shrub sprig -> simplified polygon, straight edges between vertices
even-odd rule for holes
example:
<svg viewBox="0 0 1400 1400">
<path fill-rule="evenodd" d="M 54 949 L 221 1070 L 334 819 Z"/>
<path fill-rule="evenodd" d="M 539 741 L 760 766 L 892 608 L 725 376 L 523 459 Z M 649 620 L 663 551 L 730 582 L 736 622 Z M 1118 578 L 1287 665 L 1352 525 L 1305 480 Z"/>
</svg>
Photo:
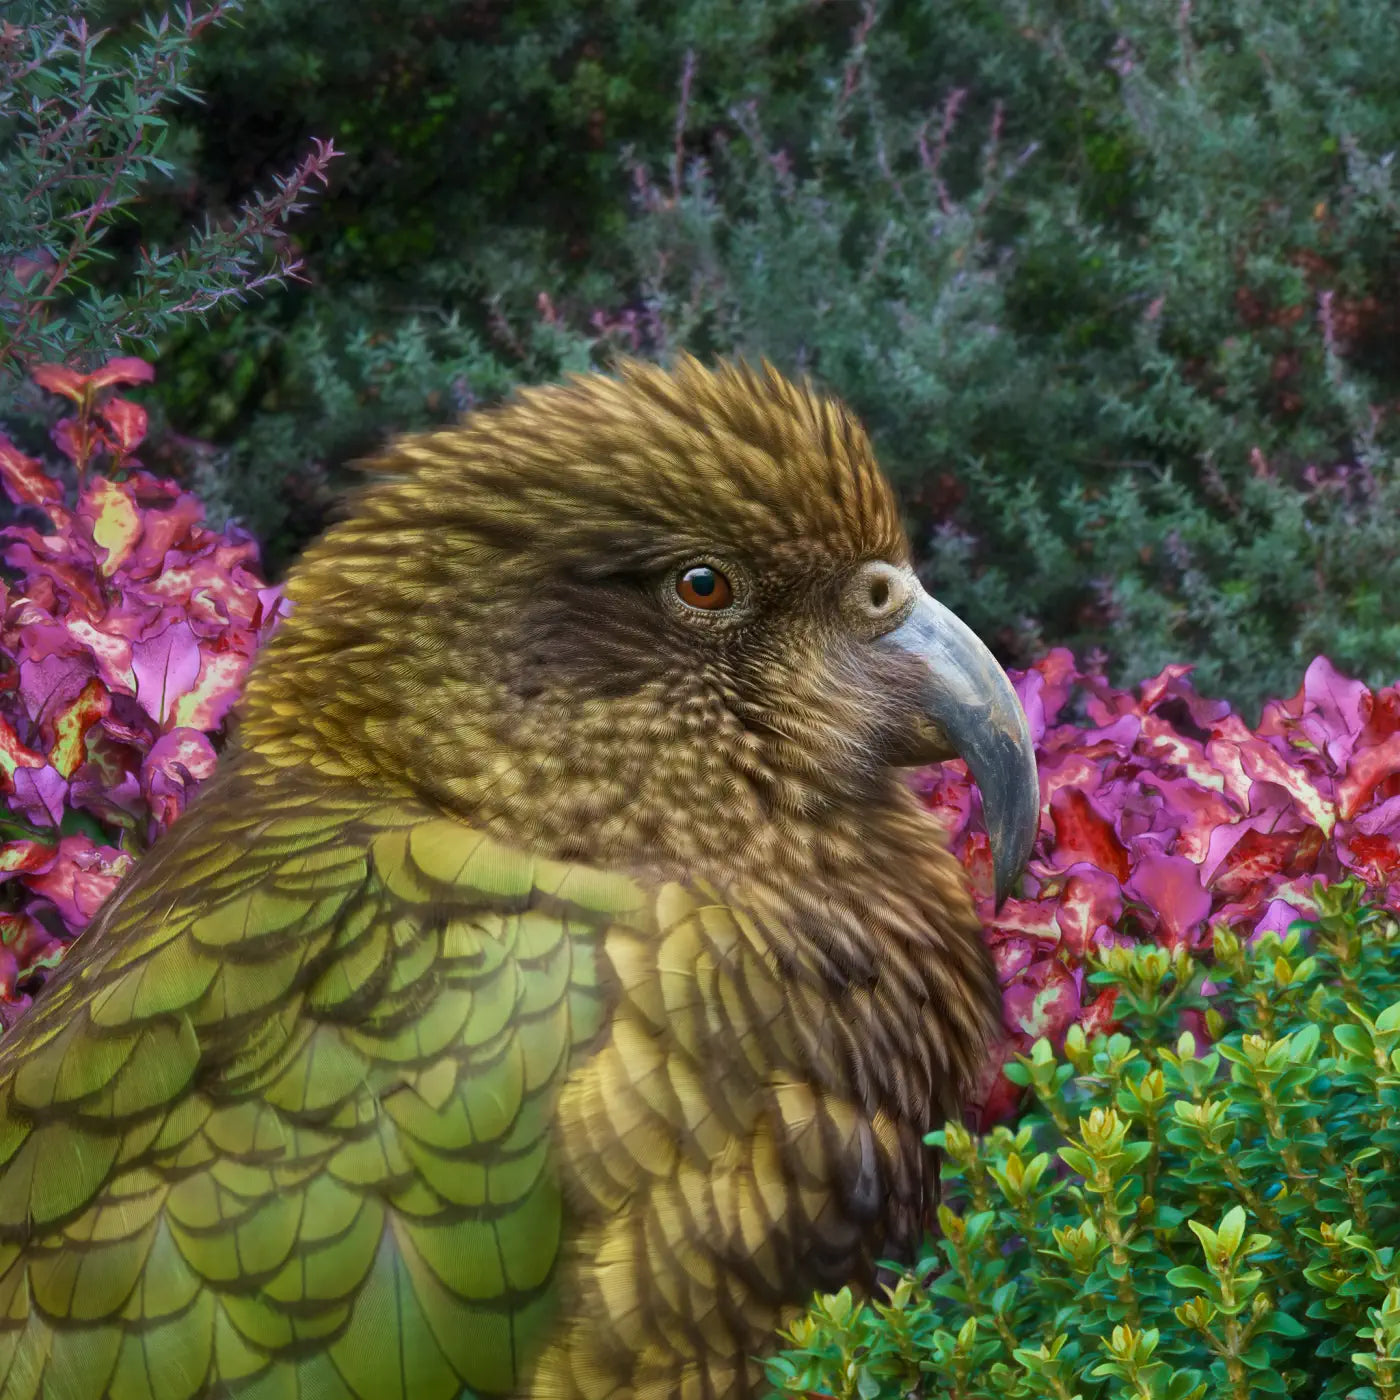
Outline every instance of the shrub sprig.
<svg viewBox="0 0 1400 1400">
<path fill-rule="evenodd" d="M 1094 1400 L 1235 1400 L 1270 1395 L 1367 1400 L 1400 1396 L 1400 1202 L 1395 1191 L 1396 1111 L 1400 1101 L 1400 923 L 1353 877 L 1314 889 L 1315 916 L 1246 941 L 1221 930 L 1214 957 L 1185 950 L 1175 957 L 1181 981 L 1143 992 L 1141 972 L 1154 950 L 1092 959 L 1097 977 L 1120 993 L 1121 1029 L 1110 1034 L 1072 1026 L 1058 1055 L 1044 1037 L 1008 1063 L 1007 1076 L 1030 1092 L 1033 1107 L 1019 1122 L 976 1136 L 955 1123 L 930 1136 L 945 1155 L 939 1241 L 876 1302 L 860 1304 L 847 1293 L 821 1301 L 787 1333 L 788 1349 L 768 1366 L 777 1393 L 840 1397 L 943 1396 L 964 1400 L 1020 1400 L 1048 1396 Z M 1210 1048 L 1182 1021 L 1209 978 L 1214 1011 L 1229 1028 Z"/>
</svg>

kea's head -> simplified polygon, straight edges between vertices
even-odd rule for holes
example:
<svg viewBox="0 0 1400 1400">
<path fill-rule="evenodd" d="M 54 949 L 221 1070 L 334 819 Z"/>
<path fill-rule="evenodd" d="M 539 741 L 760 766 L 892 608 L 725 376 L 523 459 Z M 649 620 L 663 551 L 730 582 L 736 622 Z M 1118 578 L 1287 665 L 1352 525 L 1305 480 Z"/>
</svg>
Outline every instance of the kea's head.
<svg viewBox="0 0 1400 1400">
<path fill-rule="evenodd" d="M 615 379 L 598 375 L 535 390 L 451 428 L 402 439 L 371 465 L 379 477 L 291 573 L 287 590 L 295 609 L 257 666 L 242 713 L 241 742 L 280 763 L 311 764 L 324 775 L 412 790 L 537 846 L 584 859 L 620 860 L 758 851 L 764 831 L 817 826 L 831 813 L 857 818 L 899 798 L 901 767 L 961 755 L 981 787 L 1001 892 L 1022 868 L 1037 826 L 1038 788 L 1025 718 L 1005 674 L 973 633 L 918 585 L 894 500 L 857 421 L 842 407 L 768 368 L 706 368 L 686 357 L 671 371 L 629 362 Z"/>
</svg>

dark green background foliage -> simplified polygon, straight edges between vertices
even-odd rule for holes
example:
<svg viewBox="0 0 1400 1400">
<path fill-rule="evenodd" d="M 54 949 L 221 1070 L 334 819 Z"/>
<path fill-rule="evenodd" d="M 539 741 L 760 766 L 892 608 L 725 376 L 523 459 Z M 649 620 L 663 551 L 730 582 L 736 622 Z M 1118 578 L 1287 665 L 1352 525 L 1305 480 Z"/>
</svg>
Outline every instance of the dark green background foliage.
<svg viewBox="0 0 1400 1400">
<path fill-rule="evenodd" d="M 317 527 L 346 462 L 394 431 L 442 419 L 511 388 L 629 351 L 766 354 L 849 397 L 902 490 L 928 581 L 1014 661 L 1050 642 L 1105 648 L 1120 679 L 1181 659 L 1199 662 L 1199 685 L 1252 708 L 1265 693 L 1290 692 L 1317 651 L 1375 683 L 1394 680 L 1400 648 L 1397 299 L 1400 211 L 1389 154 L 1400 144 L 1400 32 L 1390 0 L 1124 0 L 751 0 L 741 7 L 716 0 L 250 0 L 238 21 L 209 32 L 191 78 L 207 101 L 178 108 L 182 173 L 150 196 L 132 239 L 229 208 L 292 164 L 314 134 L 344 149 L 328 191 L 296 227 L 313 283 L 167 341 L 157 393 L 173 425 L 218 447 L 193 469 L 206 492 L 269 539 L 277 566 Z M 133 0 L 105 0 L 103 14 L 120 21 L 139 11 Z"/>
</svg>

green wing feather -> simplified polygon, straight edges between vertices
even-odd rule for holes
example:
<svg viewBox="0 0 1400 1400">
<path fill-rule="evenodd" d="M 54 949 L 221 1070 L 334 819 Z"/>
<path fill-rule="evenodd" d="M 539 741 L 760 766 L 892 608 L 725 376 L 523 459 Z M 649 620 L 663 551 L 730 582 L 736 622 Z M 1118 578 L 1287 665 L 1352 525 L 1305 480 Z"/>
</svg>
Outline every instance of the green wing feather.
<svg viewBox="0 0 1400 1400">
<path fill-rule="evenodd" d="M 0 1400 L 175 1400 L 231 1393 L 254 1400 L 420 1400 L 511 1391 L 550 1325 L 564 1211 L 547 1140 L 557 1092 L 577 1051 L 597 1041 L 607 1011 L 599 985 L 599 949 L 608 929 L 645 901 L 633 881 L 512 851 L 461 823 L 410 805 L 308 787 L 245 761 L 219 778 L 102 914 L 0 1054 Z"/>
</svg>

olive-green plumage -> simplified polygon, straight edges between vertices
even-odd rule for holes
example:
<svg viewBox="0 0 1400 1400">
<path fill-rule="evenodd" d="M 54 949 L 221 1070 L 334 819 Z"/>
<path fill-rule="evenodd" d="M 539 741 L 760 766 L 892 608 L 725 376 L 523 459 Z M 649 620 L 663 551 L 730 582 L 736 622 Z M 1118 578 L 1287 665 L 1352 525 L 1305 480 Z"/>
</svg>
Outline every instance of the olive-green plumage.
<svg viewBox="0 0 1400 1400">
<path fill-rule="evenodd" d="M 637 366 L 546 391 L 392 448 L 348 518 L 309 552 L 288 581 L 295 610 L 256 667 L 222 771 L 97 917 L 25 1020 L 0 1044 L 0 1400 L 443 1400 L 459 1396 L 741 1398 L 758 1386 L 757 1354 L 816 1287 L 870 1280 L 876 1259 L 910 1251 L 926 1228 L 936 1166 L 921 1137 L 961 1100 L 995 1025 L 996 987 L 958 870 L 899 778 L 899 765 L 963 752 L 980 780 L 1004 878 L 1023 860 L 1036 802 L 1028 742 L 1004 677 L 914 582 L 896 510 L 857 425 L 842 409 L 766 370 L 706 370 L 687 359 L 672 374 Z M 720 575 L 728 606 L 695 606 L 677 580 L 698 566 Z"/>
</svg>

